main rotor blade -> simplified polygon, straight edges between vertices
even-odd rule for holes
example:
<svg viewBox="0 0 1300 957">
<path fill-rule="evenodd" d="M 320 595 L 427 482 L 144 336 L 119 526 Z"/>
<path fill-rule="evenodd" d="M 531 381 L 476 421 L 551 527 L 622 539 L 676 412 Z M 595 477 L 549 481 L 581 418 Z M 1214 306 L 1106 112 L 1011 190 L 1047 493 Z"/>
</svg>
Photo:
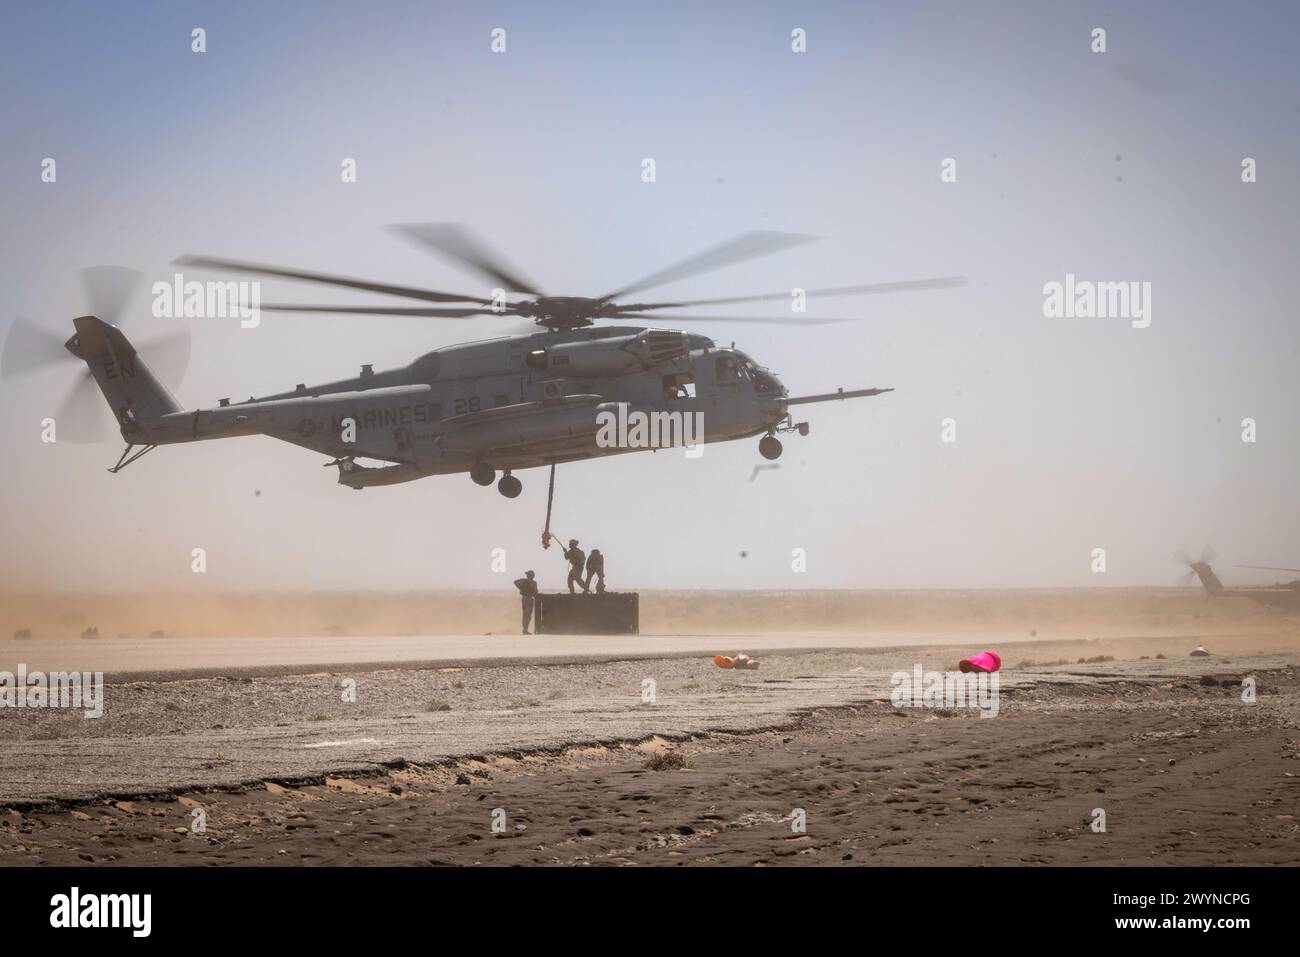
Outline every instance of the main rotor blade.
<svg viewBox="0 0 1300 957">
<path fill-rule="evenodd" d="M 137 350 L 162 382 L 172 388 L 178 387 L 182 381 L 187 370 L 191 352 L 191 335 L 188 327 L 182 327 L 180 330 L 156 336 L 141 342 L 137 345 Z"/>
<path fill-rule="evenodd" d="M 744 234 L 681 261 L 605 295 L 602 299 L 608 301 L 630 293 L 775 252 L 810 241 L 817 237 L 771 231 L 759 231 Z"/>
<path fill-rule="evenodd" d="M 720 316 L 686 315 L 656 313 L 652 314 L 619 313 L 611 317 L 604 317 L 612 320 L 631 319 L 642 319 L 658 321 L 707 322 L 724 322 L 801 325 L 820 325 L 859 321 L 859 317 L 816 318 L 798 314 L 786 317 Z"/>
<path fill-rule="evenodd" d="M 1239 565 L 1236 567 L 1252 569 L 1291 572 L 1300 572 L 1300 569 L 1294 568 L 1270 566 L 1248 565 Z"/>
<path fill-rule="evenodd" d="M 250 262 L 203 256 L 185 255 L 174 260 L 174 264 L 268 276 L 295 279 L 391 295 L 430 302 L 470 302 L 490 305 L 492 301 L 478 297 L 375 282 L 329 274 L 297 270 Z"/>
<path fill-rule="evenodd" d="M 508 290 L 537 297 L 545 294 L 465 227 L 455 223 L 393 224 L 390 229 L 408 240 L 455 260 L 489 278 Z"/>
<path fill-rule="evenodd" d="M 106 407 L 90 370 L 84 369 L 55 413 L 55 440 L 79 444 L 98 442 L 108 438 Z"/>
<path fill-rule="evenodd" d="M 91 314 L 110 324 L 120 324 L 124 307 L 143 280 L 143 274 L 136 270 L 117 266 L 97 266 L 81 270 L 82 282 Z"/>
<path fill-rule="evenodd" d="M 808 290 L 803 293 L 808 297 L 862 295 L 908 291 L 964 287 L 969 284 L 966 276 L 944 277 Z M 688 300 L 658 303 L 640 303 L 619 307 L 632 310 L 643 311 L 662 308 L 769 301 L 792 300 L 792 291 L 749 296 Z"/>
<path fill-rule="evenodd" d="M 64 339 L 22 318 L 16 318 L 5 337 L 3 350 L 0 354 L 0 375 L 7 377 L 22 375 L 74 357 L 64 348 Z"/>
<path fill-rule="evenodd" d="M 262 311 L 302 313 L 373 315 L 408 317 L 426 317 L 463 318 L 477 316 L 503 316 L 519 314 L 514 306 L 508 306 L 503 310 L 496 310 L 489 308 L 459 307 L 431 308 L 379 307 L 366 307 L 288 304 L 278 305 L 260 305 Z"/>
</svg>

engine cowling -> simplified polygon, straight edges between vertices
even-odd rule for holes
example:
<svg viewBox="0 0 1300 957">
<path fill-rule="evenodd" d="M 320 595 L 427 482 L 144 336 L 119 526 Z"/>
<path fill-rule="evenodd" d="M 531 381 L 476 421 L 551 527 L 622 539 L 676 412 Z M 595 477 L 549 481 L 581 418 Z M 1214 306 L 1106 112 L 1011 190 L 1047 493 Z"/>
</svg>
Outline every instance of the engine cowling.
<svg viewBox="0 0 1300 957">
<path fill-rule="evenodd" d="M 606 377 L 634 373 L 676 360 L 689 354 L 689 342 L 685 333 L 662 330 L 645 330 L 637 335 L 559 344 L 529 354 L 526 361 L 529 368 L 574 377 Z"/>
</svg>

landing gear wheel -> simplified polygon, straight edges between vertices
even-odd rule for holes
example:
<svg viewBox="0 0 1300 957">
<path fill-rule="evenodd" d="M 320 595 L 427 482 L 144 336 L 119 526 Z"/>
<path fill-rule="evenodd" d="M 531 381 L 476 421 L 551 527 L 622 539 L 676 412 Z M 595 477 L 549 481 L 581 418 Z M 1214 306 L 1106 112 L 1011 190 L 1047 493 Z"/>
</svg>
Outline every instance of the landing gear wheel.
<svg viewBox="0 0 1300 957">
<path fill-rule="evenodd" d="M 476 463 L 470 470 L 469 474 L 471 478 L 477 485 L 484 486 L 491 485 L 495 479 L 495 470 L 491 467 L 484 463 Z"/>
<path fill-rule="evenodd" d="M 773 435 L 768 435 L 760 440 L 759 447 L 760 454 L 765 458 L 769 460 L 775 460 L 781 456 L 783 449 L 782 443 Z"/>
<path fill-rule="evenodd" d="M 500 480 L 497 486 L 500 493 L 507 498 L 515 498 L 522 492 L 522 484 L 519 479 L 507 473 Z"/>
</svg>

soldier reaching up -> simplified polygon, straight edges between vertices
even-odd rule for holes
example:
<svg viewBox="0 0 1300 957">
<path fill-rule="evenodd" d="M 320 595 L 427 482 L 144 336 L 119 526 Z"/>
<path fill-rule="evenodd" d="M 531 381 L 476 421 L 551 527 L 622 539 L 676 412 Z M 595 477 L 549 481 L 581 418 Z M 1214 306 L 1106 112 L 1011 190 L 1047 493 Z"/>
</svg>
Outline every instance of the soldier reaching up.
<svg viewBox="0 0 1300 957">
<path fill-rule="evenodd" d="M 567 584 L 570 595 L 575 593 L 575 583 L 582 586 L 584 593 L 589 589 L 583 579 L 583 572 L 586 559 L 586 555 L 578 546 L 578 540 L 570 539 L 568 548 L 563 552 L 563 556 L 569 563 L 570 567 L 567 579 Z"/>
</svg>

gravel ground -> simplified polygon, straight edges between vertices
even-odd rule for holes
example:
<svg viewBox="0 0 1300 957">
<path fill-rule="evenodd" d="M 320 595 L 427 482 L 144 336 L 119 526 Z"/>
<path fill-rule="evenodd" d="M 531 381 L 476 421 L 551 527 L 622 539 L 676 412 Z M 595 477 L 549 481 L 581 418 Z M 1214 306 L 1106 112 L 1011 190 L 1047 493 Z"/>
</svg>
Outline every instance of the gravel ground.
<svg viewBox="0 0 1300 957">
<path fill-rule="evenodd" d="M 558 749 L 570 744 L 636 741 L 654 734 L 670 738 L 708 730 L 750 731 L 785 726 L 810 709 L 889 698 L 891 673 L 921 664 L 925 669 L 950 669 L 961 652 L 951 649 L 896 649 L 854 652 L 812 652 L 763 658 L 758 671 L 726 671 L 699 657 L 471 668 L 393 669 L 351 672 L 127 682 L 106 686 L 104 715 L 94 720 L 67 709 L 0 709 L 0 807 L 177 793 L 196 788 L 236 787 L 267 780 L 298 782 L 334 773 L 371 773 L 404 763 L 436 764 L 467 755 Z M 1051 682 L 1150 680 L 1153 673 L 1239 672 L 1241 667 L 1219 658 L 1115 661 L 1100 653 L 1092 663 L 1034 665 L 1032 661 L 1063 661 L 1062 652 L 1096 652 L 1101 645 L 1088 642 L 1025 648 L 1027 667 L 1008 666 L 1000 676 L 1002 694 L 1013 701 L 1018 692 Z M 1279 667 L 1281 658 L 1256 658 L 1253 667 Z M 355 701 L 344 700 L 351 683 L 355 683 Z"/>
<path fill-rule="evenodd" d="M 332 773 L 295 783 L 270 781 L 149 798 L 102 798 L 70 806 L 0 811 L 0 865 L 231 864 L 761 865 L 946 864 L 1300 864 L 1297 779 L 1300 766 L 1300 665 L 1277 658 L 1109 661 L 1043 666 L 1006 678 L 999 718 L 985 721 L 968 709 L 897 709 L 884 700 L 814 708 L 784 717 L 784 726 L 734 731 L 701 730 L 534 750 L 488 751 L 452 759 Z M 661 686 L 705 680 L 734 715 L 746 700 L 805 693 L 819 682 L 837 686 L 837 675 L 813 675 L 807 655 L 768 668 L 769 683 L 748 675 L 661 675 Z M 882 656 L 871 670 L 838 656 L 816 658 L 827 669 L 856 668 L 857 689 L 883 693 L 892 666 L 911 663 Z M 527 676 L 500 674 L 490 680 L 498 702 L 526 687 Z M 586 702 L 600 691 L 581 689 L 592 673 L 549 676 Z M 504 720 L 502 737 L 518 737 L 508 719 L 537 709 L 469 712 L 481 723 L 490 713 Z M 623 698 L 637 688 L 644 668 L 619 672 Z M 1257 681 L 1257 701 L 1243 701 L 1242 678 Z M 456 672 L 422 676 L 453 684 Z M 1094 829 L 1098 810 L 1105 813 L 1105 830 Z"/>
</svg>

